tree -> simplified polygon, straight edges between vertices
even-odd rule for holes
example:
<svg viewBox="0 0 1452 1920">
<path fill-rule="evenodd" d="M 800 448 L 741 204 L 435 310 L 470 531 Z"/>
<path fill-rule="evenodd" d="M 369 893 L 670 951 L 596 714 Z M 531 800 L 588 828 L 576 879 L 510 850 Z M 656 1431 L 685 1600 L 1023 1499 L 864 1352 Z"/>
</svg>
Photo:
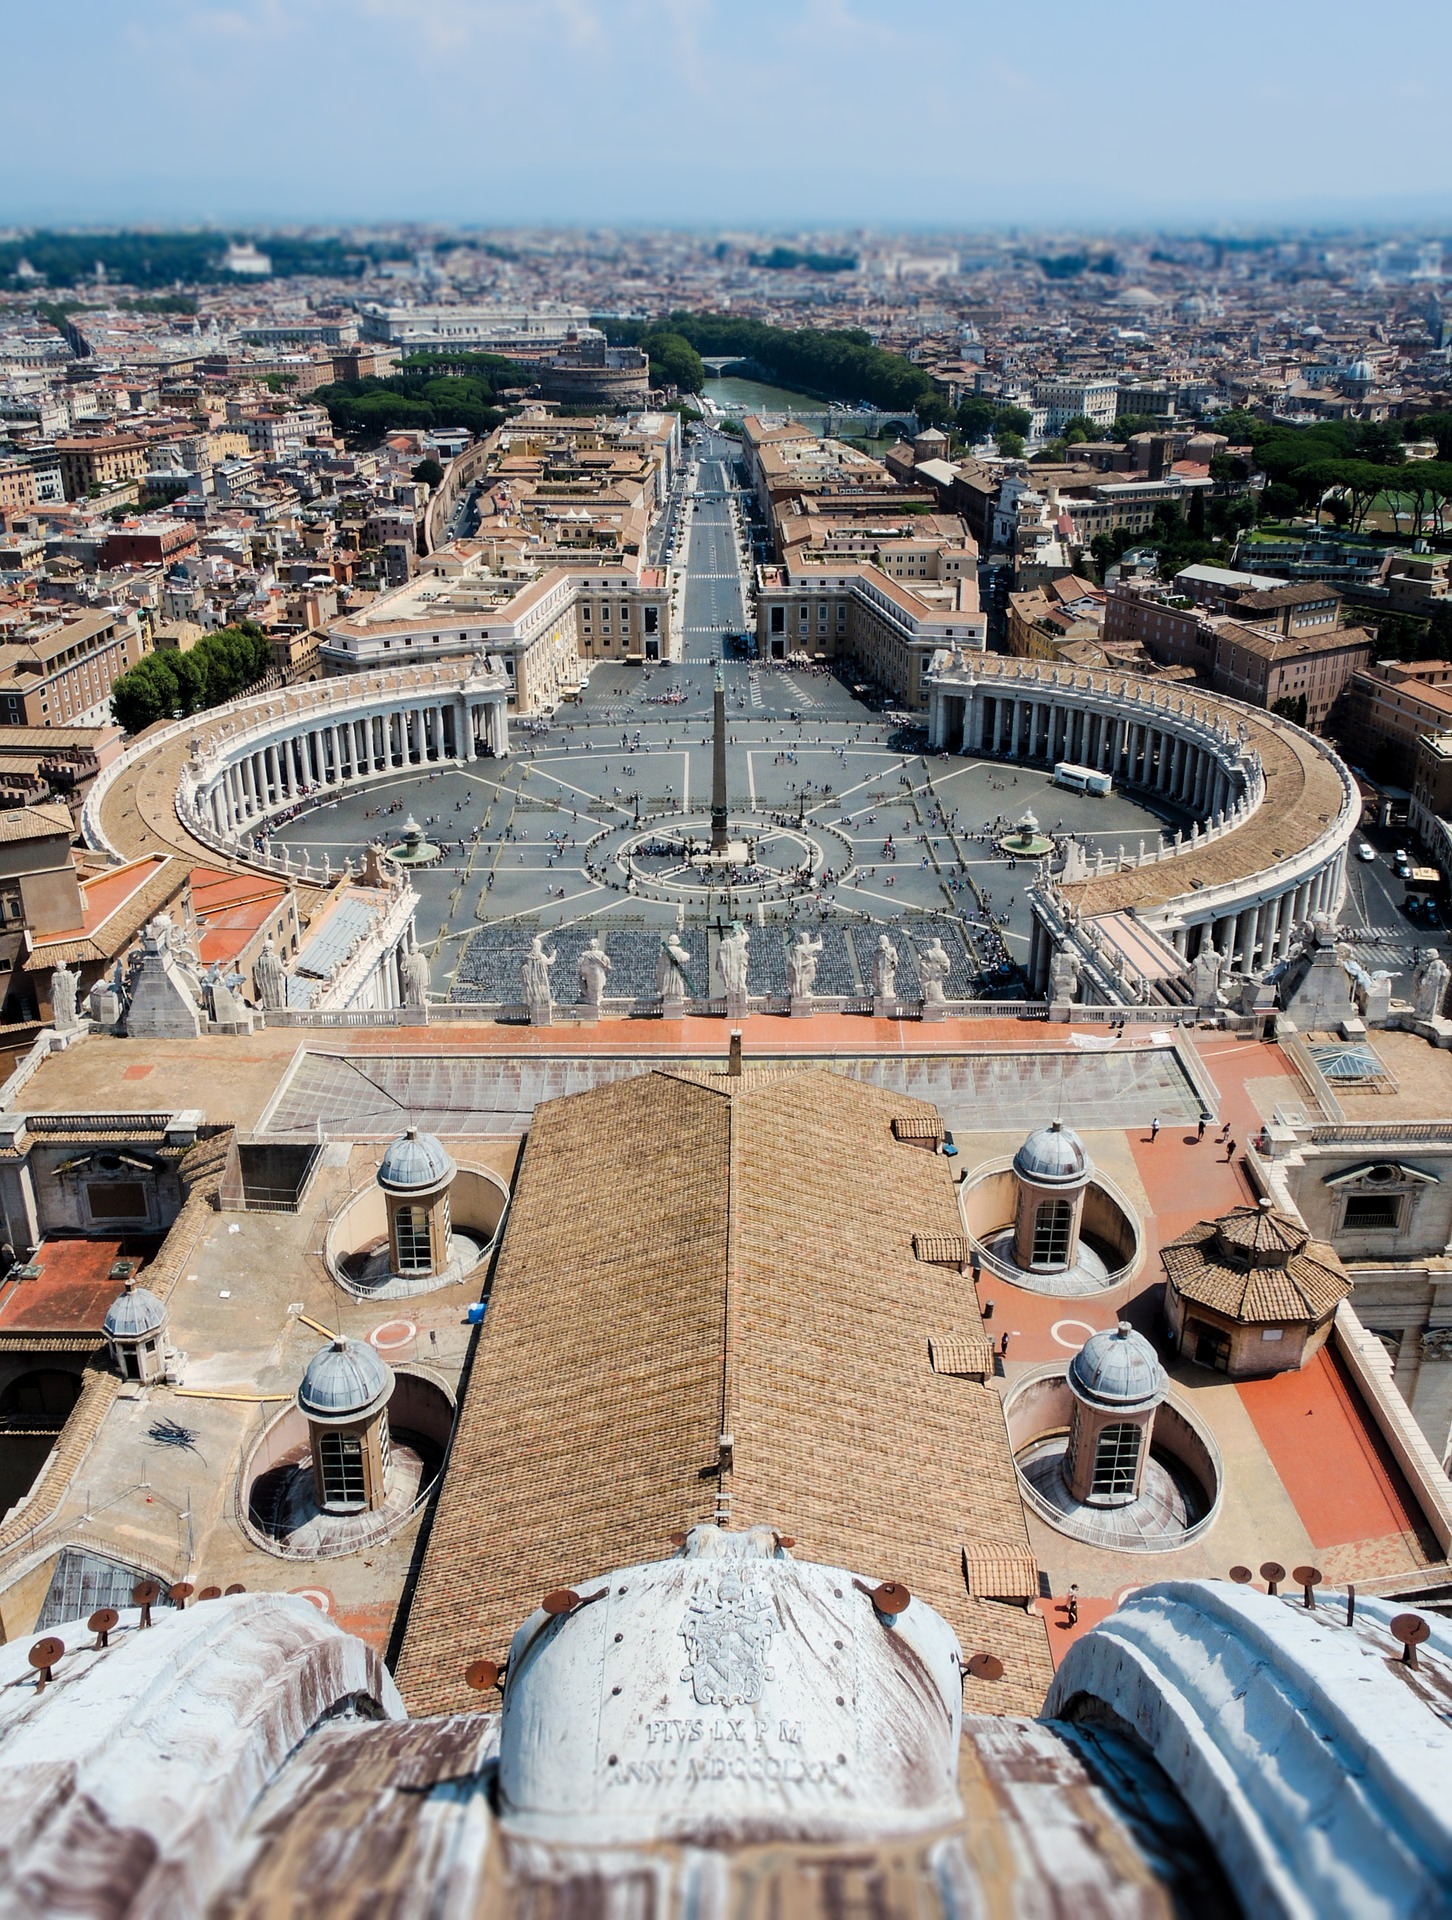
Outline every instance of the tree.
<svg viewBox="0 0 1452 1920">
<path fill-rule="evenodd" d="M 1254 444 L 1257 432 L 1264 433 L 1268 425 L 1244 409 L 1229 409 L 1213 417 L 1208 423 L 1209 429 L 1214 432 L 1225 435 L 1231 444 Z"/>
<path fill-rule="evenodd" d="M 444 470 L 437 460 L 426 456 L 414 466 L 410 475 L 415 481 L 427 484 L 431 490 L 436 489 L 441 483 L 444 477 Z"/>
<path fill-rule="evenodd" d="M 1065 422 L 1061 430 L 1062 435 L 1069 444 L 1079 444 L 1097 439 L 1101 432 L 1099 425 L 1087 415 L 1081 414 L 1071 418 Z"/>
<path fill-rule="evenodd" d="M 682 393 L 700 393 L 705 383 L 705 369 L 699 353 L 681 334 L 667 329 L 659 329 L 644 335 L 638 344 L 646 351 L 650 364 L 650 378 L 654 386 L 674 385 Z"/>
<path fill-rule="evenodd" d="M 1141 432 L 1157 431 L 1158 423 L 1154 416 L 1131 414 L 1117 416 L 1109 432 L 1108 437 L 1122 444 Z"/>
<path fill-rule="evenodd" d="M 1348 422 L 1348 450 L 1357 457 L 1383 465 L 1400 465 L 1406 460 L 1400 423 L 1386 421 Z"/>
<path fill-rule="evenodd" d="M 920 426 L 942 428 L 947 426 L 953 417 L 953 412 L 944 396 L 935 391 L 921 396 L 915 404 L 915 413 Z"/>
<path fill-rule="evenodd" d="M 133 734 L 178 712 L 184 715 L 223 703 L 259 678 L 270 664 L 270 650 L 265 633 L 252 623 L 243 621 L 205 636 L 188 652 L 151 652 L 114 682 L 111 697 L 114 718 L 126 733 Z"/>
<path fill-rule="evenodd" d="M 1025 441 L 1023 435 L 1008 429 L 1000 429 L 995 436 L 999 453 L 1006 458 L 1022 458 L 1025 447 Z"/>
<path fill-rule="evenodd" d="M 1260 494 L 1261 518 L 1280 520 L 1288 518 L 1295 512 L 1299 503 L 1299 497 L 1296 489 L 1287 483 L 1276 481 L 1267 485 Z"/>
<path fill-rule="evenodd" d="M 1233 498 L 1215 497 L 1206 503 L 1205 517 L 1208 528 L 1217 538 L 1229 540 L 1255 523 L 1255 503 L 1247 493 Z"/>
<path fill-rule="evenodd" d="M 975 444 L 993 432 L 999 410 L 996 403 L 982 395 L 963 399 L 957 409 L 955 421 L 958 432 L 967 444 Z"/>
<path fill-rule="evenodd" d="M 1403 422 L 1404 438 L 1421 440 L 1430 439 L 1436 442 L 1439 461 L 1452 461 L 1452 413 L 1443 411 L 1426 414 Z"/>
<path fill-rule="evenodd" d="M 864 329 L 846 328 L 789 330 L 733 314 L 695 313 L 677 310 L 664 322 L 655 324 L 607 319 L 601 323 L 613 344 L 643 344 L 652 333 L 669 331 L 686 340 L 700 354 L 738 356 L 768 378 L 831 398 L 865 401 L 888 410 L 911 409 L 920 397 L 934 390 L 927 372 L 902 356 L 875 347 Z"/>
<path fill-rule="evenodd" d="M 1302 694 L 1295 696 L 1283 696 L 1274 702 L 1271 709 L 1272 713 L 1287 719 L 1297 725 L 1304 727 L 1307 721 L 1308 708 L 1306 695 Z"/>
</svg>

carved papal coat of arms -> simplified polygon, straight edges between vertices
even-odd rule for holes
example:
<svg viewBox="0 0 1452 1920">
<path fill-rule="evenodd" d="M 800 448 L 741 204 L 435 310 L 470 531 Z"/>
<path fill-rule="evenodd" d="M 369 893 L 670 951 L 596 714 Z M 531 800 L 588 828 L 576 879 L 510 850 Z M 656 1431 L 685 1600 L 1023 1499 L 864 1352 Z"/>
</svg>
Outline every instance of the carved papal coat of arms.
<svg viewBox="0 0 1452 1920">
<path fill-rule="evenodd" d="M 775 1676 L 767 1663 L 768 1645 L 777 1625 L 772 1606 L 733 1569 L 724 1571 L 716 1582 L 696 1589 L 680 1631 L 687 1648 L 689 1664 L 681 1679 L 690 1679 L 698 1704 L 727 1707 L 758 1702 L 765 1682 Z"/>
</svg>

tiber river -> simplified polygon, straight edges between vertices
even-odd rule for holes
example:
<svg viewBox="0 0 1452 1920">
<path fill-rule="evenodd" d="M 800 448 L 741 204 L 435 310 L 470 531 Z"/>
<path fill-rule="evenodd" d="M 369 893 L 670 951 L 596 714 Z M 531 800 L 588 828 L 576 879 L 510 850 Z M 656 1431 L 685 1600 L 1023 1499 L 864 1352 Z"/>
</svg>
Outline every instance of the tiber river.
<svg viewBox="0 0 1452 1920">
<path fill-rule="evenodd" d="M 808 412 L 816 417 L 825 411 L 827 403 L 807 395 L 756 380 L 732 377 L 707 379 L 702 392 L 729 417 L 740 419 L 744 414 L 757 412 L 786 413 Z M 860 439 L 854 435 L 853 442 L 878 455 L 895 442 L 896 436 L 892 435 L 869 439 Z"/>
</svg>

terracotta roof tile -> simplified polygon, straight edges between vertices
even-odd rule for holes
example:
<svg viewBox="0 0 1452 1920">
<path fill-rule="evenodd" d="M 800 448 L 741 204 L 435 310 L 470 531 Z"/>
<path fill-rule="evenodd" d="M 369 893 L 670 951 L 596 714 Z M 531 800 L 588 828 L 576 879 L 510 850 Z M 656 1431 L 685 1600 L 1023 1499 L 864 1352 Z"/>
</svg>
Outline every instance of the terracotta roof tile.
<svg viewBox="0 0 1452 1920">
<path fill-rule="evenodd" d="M 1221 1223 L 1201 1222 L 1162 1249 L 1160 1258 L 1168 1279 L 1183 1298 L 1240 1323 L 1274 1325 L 1284 1322 L 1320 1322 L 1352 1291 L 1352 1283 L 1331 1246 L 1304 1240 L 1300 1251 L 1251 1265 L 1248 1260 L 1228 1263 L 1222 1252 Z"/>
<path fill-rule="evenodd" d="M 1024 1602 L 1038 1599 L 1040 1590 L 1037 1562 L 1031 1547 L 1016 1541 L 976 1538 L 965 1541 L 962 1552 L 966 1580 L 970 1592 L 982 1600 Z"/>
<path fill-rule="evenodd" d="M 981 1382 L 993 1376 L 995 1350 L 992 1340 L 983 1334 L 934 1333 L 929 1339 L 929 1351 L 933 1369 L 937 1374 L 972 1378 Z"/>
<path fill-rule="evenodd" d="M 969 1262 L 969 1246 L 966 1236 L 959 1234 L 937 1234 L 913 1233 L 912 1242 L 915 1257 L 922 1261 L 962 1268 Z"/>
</svg>

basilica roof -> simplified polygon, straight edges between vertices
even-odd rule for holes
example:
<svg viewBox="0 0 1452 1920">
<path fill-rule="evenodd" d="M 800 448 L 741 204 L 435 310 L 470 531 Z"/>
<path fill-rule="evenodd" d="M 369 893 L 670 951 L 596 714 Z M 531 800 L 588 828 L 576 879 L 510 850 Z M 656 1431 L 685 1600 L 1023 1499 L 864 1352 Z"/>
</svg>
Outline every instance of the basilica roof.
<svg viewBox="0 0 1452 1920">
<path fill-rule="evenodd" d="M 930 1107 L 827 1070 L 773 1072 L 748 1066 L 741 1076 L 666 1069 L 544 1103 L 537 1107 L 398 1667 L 399 1683 L 413 1710 L 450 1711 L 468 1703 L 461 1672 L 473 1657 L 503 1658 L 515 1627 L 544 1591 L 648 1558 L 700 1521 L 777 1525 L 816 1558 L 903 1583 L 946 1618 L 966 1650 L 1001 1654 L 1006 1674 L 990 1688 L 970 1678 L 968 1698 L 993 1711 L 1035 1710 L 1049 1679 L 1047 1633 L 1039 1616 L 971 1596 L 962 1573 L 965 1540 L 1030 1552 L 998 1395 L 981 1376 L 935 1369 L 933 1340 L 987 1341 L 971 1285 L 956 1269 L 918 1258 L 913 1236 L 962 1237 L 950 1162 L 894 1135 L 894 1120 Z M 895 1461 L 893 1500 L 875 1497 L 885 1456 Z"/>
</svg>

